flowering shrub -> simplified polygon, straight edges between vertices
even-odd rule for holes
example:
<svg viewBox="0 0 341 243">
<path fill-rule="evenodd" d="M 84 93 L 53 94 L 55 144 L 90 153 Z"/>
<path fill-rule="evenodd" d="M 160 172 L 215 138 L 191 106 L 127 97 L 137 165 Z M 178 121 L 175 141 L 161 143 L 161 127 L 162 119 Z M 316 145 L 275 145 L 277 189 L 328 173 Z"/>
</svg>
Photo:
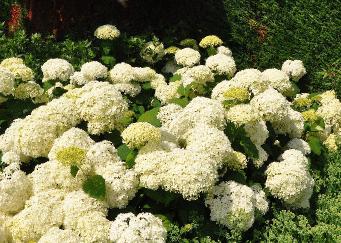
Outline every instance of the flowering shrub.
<svg viewBox="0 0 341 243">
<path fill-rule="evenodd" d="M 7 242 L 168 242 L 191 241 L 195 242 L 246 241 L 246 231 L 257 238 L 259 225 L 265 225 L 274 215 L 274 224 L 268 227 L 270 232 L 277 232 L 284 219 L 297 220 L 287 210 L 308 210 L 315 202 L 327 207 L 329 194 L 323 195 L 315 187 L 323 187 L 317 175 L 325 170 L 317 167 L 318 161 L 323 159 L 327 152 L 335 152 L 340 145 L 341 103 L 332 90 L 317 94 L 299 93 L 298 84 L 307 71 L 300 60 L 286 60 L 281 69 L 272 68 L 262 71 L 255 69 L 238 70 L 230 50 L 217 35 L 204 37 L 199 43 L 192 39 L 188 39 L 165 49 L 164 44 L 155 39 L 142 45 L 136 59 L 149 66 L 139 67 L 127 60 L 116 63 L 115 51 L 120 41 L 120 31 L 114 26 L 106 25 L 98 28 L 94 34 L 98 42 L 101 62 L 89 60 L 78 68 L 62 58 L 48 59 L 41 67 L 42 74 L 36 74 L 18 57 L 3 59 L 0 65 L 0 97 L 2 102 L 10 103 L 20 99 L 32 100 L 37 106 L 31 113 L 14 120 L 0 136 L 1 165 L 0 182 L 0 240 Z M 308 226 L 310 237 L 317 226 Z M 285 233 L 281 239 L 292 239 Z M 323 212 L 318 211 L 318 217 L 323 217 Z M 41 75 L 43 80 L 34 80 Z"/>
</svg>

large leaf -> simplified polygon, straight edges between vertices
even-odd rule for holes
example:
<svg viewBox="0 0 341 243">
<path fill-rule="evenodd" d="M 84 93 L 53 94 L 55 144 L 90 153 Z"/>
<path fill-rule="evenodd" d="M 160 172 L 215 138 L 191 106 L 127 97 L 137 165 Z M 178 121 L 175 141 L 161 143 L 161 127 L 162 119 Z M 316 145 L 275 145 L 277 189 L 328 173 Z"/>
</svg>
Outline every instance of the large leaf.
<svg viewBox="0 0 341 243">
<path fill-rule="evenodd" d="M 250 138 L 246 136 L 242 136 L 244 137 L 241 137 L 240 144 L 244 149 L 245 154 L 249 157 L 253 159 L 258 159 L 259 157 L 258 149 L 257 148 L 252 142 Z"/>
<path fill-rule="evenodd" d="M 144 189 L 143 191 L 146 196 L 152 199 L 157 202 L 166 205 L 164 206 L 168 206 L 168 205 L 179 197 L 177 194 L 161 190 L 161 189 L 156 190 L 156 191 L 148 189 Z"/>
<path fill-rule="evenodd" d="M 158 107 L 156 107 L 144 113 L 138 118 L 138 122 L 147 122 L 151 124 L 156 127 L 161 127 L 161 122 L 158 120 L 157 115 L 159 111 L 160 108 Z"/>
<path fill-rule="evenodd" d="M 125 161 L 126 165 L 128 168 L 132 168 L 133 167 L 135 163 L 135 159 L 137 155 L 137 151 L 134 150 L 129 148 L 126 144 L 122 144 L 122 145 L 118 147 L 117 151 L 120 158 L 124 161 Z"/>
<path fill-rule="evenodd" d="M 83 188 L 84 192 L 88 194 L 90 196 L 99 200 L 104 200 L 106 195 L 105 179 L 100 175 L 93 175 L 95 176 L 90 176 L 83 184 Z"/>
<path fill-rule="evenodd" d="M 320 139 L 314 136 L 309 136 L 308 139 L 308 143 L 310 147 L 312 152 L 317 155 L 321 155 L 322 147 Z"/>
</svg>

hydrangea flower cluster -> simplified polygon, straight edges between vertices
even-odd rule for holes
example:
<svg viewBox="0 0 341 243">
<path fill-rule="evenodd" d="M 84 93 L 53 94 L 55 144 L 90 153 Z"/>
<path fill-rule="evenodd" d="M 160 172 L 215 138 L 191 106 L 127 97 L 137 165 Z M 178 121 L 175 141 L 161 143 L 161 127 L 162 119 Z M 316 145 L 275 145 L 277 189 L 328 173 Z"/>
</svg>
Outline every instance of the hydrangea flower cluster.
<svg viewBox="0 0 341 243">
<path fill-rule="evenodd" d="M 174 201 L 188 204 L 200 202 L 210 210 L 210 220 L 233 231 L 243 232 L 249 230 L 255 222 L 266 214 L 274 197 L 279 200 L 288 208 L 309 208 L 315 182 L 310 172 L 310 154 L 317 156 L 327 150 L 336 151 L 341 143 L 341 104 L 333 90 L 318 94 L 298 93 L 297 83 L 307 73 L 303 64 L 300 60 L 286 60 L 280 69 L 272 68 L 264 70 L 250 69 L 238 70 L 230 50 L 218 36 L 207 36 L 198 43 L 191 38 L 165 50 L 161 41 L 148 42 L 139 53 L 144 62 L 153 64 L 162 60 L 159 65 L 139 67 L 123 62 L 108 66 L 96 61 L 86 62 L 77 72 L 68 61 L 61 59 L 50 59 L 41 66 L 43 81 L 54 85 L 46 92 L 36 83 L 22 59 L 12 58 L 3 60 L 0 65 L 0 102 L 9 99 L 34 99 L 46 102 L 25 117 L 14 120 L 0 137 L 1 164 L 0 181 L 0 242 L 167 242 L 167 221 L 162 221 L 148 203 L 165 208 Z M 111 41 L 119 37 L 120 33 L 116 26 L 106 25 L 98 28 L 94 34 L 99 40 Z M 52 94 L 61 89 L 64 93 L 56 97 Z"/>
</svg>

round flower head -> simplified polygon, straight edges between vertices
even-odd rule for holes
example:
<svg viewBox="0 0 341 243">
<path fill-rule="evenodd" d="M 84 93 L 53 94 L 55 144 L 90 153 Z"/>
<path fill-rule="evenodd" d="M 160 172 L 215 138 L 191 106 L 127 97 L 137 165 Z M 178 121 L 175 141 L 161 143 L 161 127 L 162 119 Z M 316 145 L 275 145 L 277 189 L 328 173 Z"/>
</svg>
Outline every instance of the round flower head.
<svg viewBox="0 0 341 243">
<path fill-rule="evenodd" d="M 286 146 L 289 149 L 293 149 L 297 150 L 301 152 L 305 155 L 306 155 L 310 154 L 311 150 L 309 144 L 305 141 L 303 139 L 295 138 L 293 139 L 291 139 Z"/>
<path fill-rule="evenodd" d="M 306 74 L 306 70 L 301 60 L 287 60 L 283 63 L 282 67 L 282 71 L 286 73 L 293 81 L 297 81 L 296 82 Z"/>
<path fill-rule="evenodd" d="M 43 95 L 44 91 L 44 90 L 40 85 L 33 81 L 28 81 L 30 82 L 19 84 L 15 89 L 13 94 L 15 98 L 19 99 L 23 99 L 34 98 Z"/>
<path fill-rule="evenodd" d="M 174 98 L 178 98 L 180 97 L 180 93 L 179 95 L 178 90 L 182 83 L 180 82 L 182 81 L 174 81 L 176 82 L 171 82 L 168 84 L 158 84 L 155 90 L 155 97 L 159 99 L 162 104 L 167 104 L 171 102 Z"/>
<path fill-rule="evenodd" d="M 203 65 L 199 65 L 188 69 L 182 76 L 182 81 L 184 86 L 192 85 L 190 86 L 195 89 L 198 87 L 202 87 L 204 85 L 209 82 L 213 82 L 214 81 L 214 77 L 212 71 L 207 67 Z"/>
<path fill-rule="evenodd" d="M 15 65 L 24 64 L 24 60 L 21 58 L 13 57 L 9 57 L 11 58 L 7 58 L 2 61 L 1 60 L 0 66 L 5 67 L 5 68 L 10 66 Z"/>
<path fill-rule="evenodd" d="M 154 69 L 153 69 L 149 67 L 134 67 L 134 81 L 140 82 L 144 82 L 151 81 L 156 78 L 157 78 L 157 74 Z"/>
<path fill-rule="evenodd" d="M 252 225 L 255 219 L 254 215 L 255 207 L 254 193 L 252 189 L 247 186 L 238 183 L 233 181 L 227 181 L 229 182 L 224 182 L 214 187 L 212 193 L 206 198 L 205 203 L 210 208 L 211 212 L 210 216 L 212 221 L 214 221 L 222 225 L 227 226 L 230 230 L 244 231 L 248 230 Z"/>
<path fill-rule="evenodd" d="M 59 229 L 58 227 L 52 227 L 42 236 L 38 242 L 39 243 L 52 243 L 50 242 L 59 243 L 65 242 L 70 243 L 76 243 L 81 242 L 81 239 L 74 231 L 66 229 L 66 230 Z"/>
<path fill-rule="evenodd" d="M 82 65 L 81 70 L 80 72 L 83 74 L 85 79 L 93 81 L 93 80 L 104 79 L 107 77 L 108 71 L 107 67 L 96 61 L 90 61 L 92 62 L 88 62 Z"/>
<path fill-rule="evenodd" d="M 0 94 L 5 95 L 5 96 L 10 95 L 13 93 L 15 85 L 15 77 L 10 71 L 5 68 L 0 67 Z"/>
<path fill-rule="evenodd" d="M 157 114 L 157 118 L 160 120 L 161 124 L 167 126 L 166 124 L 167 124 L 176 118 L 177 114 L 183 109 L 182 107 L 176 104 L 170 104 L 160 107 L 159 113 Z"/>
<path fill-rule="evenodd" d="M 165 54 L 175 54 L 179 49 L 179 48 L 175 46 L 171 46 L 165 49 Z"/>
<path fill-rule="evenodd" d="M 232 53 L 230 49 L 227 47 L 223 46 L 219 46 L 217 49 L 217 51 L 219 54 L 223 54 L 227 56 L 231 56 L 232 58 Z"/>
<path fill-rule="evenodd" d="M 177 64 L 179 65 L 191 67 L 200 62 L 200 53 L 197 51 L 191 48 L 183 48 L 185 49 L 178 50 L 175 54 L 175 59 Z"/>
<path fill-rule="evenodd" d="M 73 72 L 75 73 L 71 76 L 70 77 L 70 84 L 75 85 L 81 86 L 84 85 L 89 82 L 93 80 L 86 79 L 82 72 Z"/>
<path fill-rule="evenodd" d="M 212 72 L 213 72 L 219 75 L 224 75 L 230 77 L 232 77 L 236 71 L 236 65 L 233 58 L 229 56 L 227 56 L 223 54 L 218 54 L 211 56 L 206 59 L 206 64 L 204 64 L 212 70 Z"/>
<path fill-rule="evenodd" d="M 297 154 L 290 153 L 282 156 L 284 160 L 280 162 L 274 162 L 270 164 L 265 172 L 267 179 L 265 185 L 273 196 L 283 200 L 286 204 L 293 207 L 304 208 L 309 208 L 309 200 L 311 196 L 313 191 L 314 181 L 309 173 L 308 168 L 304 161 L 302 159 L 303 154 L 297 157 Z"/>
<path fill-rule="evenodd" d="M 129 147 L 134 148 L 139 148 L 145 145 L 146 143 L 151 142 L 156 142 L 160 140 L 161 138 L 161 133 L 159 128 L 157 128 L 150 124 L 146 122 L 136 122 L 138 123 L 133 123 L 131 124 L 123 131 L 121 135 L 123 139 L 124 143 L 126 143 Z"/>
<path fill-rule="evenodd" d="M 254 122 L 261 120 L 261 115 L 254 107 L 249 104 L 239 104 L 234 106 L 233 106 L 227 111 L 225 115 L 227 120 L 232 122 L 238 125 L 242 125 Z"/>
<path fill-rule="evenodd" d="M 141 91 L 141 86 L 139 84 L 127 83 L 115 83 L 117 84 L 113 84 L 113 85 L 117 91 L 118 91 L 122 94 L 132 96 L 130 97 L 134 97 L 138 95 Z"/>
<path fill-rule="evenodd" d="M 262 72 L 263 83 L 264 82 L 268 84 L 275 89 L 281 93 L 286 96 L 292 96 L 294 93 L 295 89 L 293 85 L 289 80 L 289 76 L 284 72 L 280 70 L 274 68 L 272 69 L 268 69 Z"/>
<path fill-rule="evenodd" d="M 325 147 L 326 147 L 328 151 L 334 152 L 338 150 L 338 143 L 337 139 L 338 140 L 336 135 L 334 134 L 330 134 L 327 138 L 323 143 Z"/>
<path fill-rule="evenodd" d="M 161 243 L 166 242 L 167 232 L 163 226 L 162 221 L 151 213 L 141 213 L 136 216 L 132 213 L 121 213 L 116 217 L 115 221 L 112 222 L 110 232 L 110 240 L 113 242 L 127 243 L 131 242 L 135 242 L 148 243 L 146 242 Z"/>
<path fill-rule="evenodd" d="M 223 42 L 218 36 L 214 35 L 210 35 L 205 37 L 200 41 L 199 46 L 203 48 L 214 47 L 220 46 L 224 43 Z"/>
<path fill-rule="evenodd" d="M 149 43 L 148 41 L 142 49 L 140 53 L 141 58 L 147 62 L 152 64 L 157 62 L 162 59 L 162 58 L 165 54 L 164 47 L 163 43 L 159 42 L 150 41 Z"/>
<path fill-rule="evenodd" d="M 229 168 L 233 170 L 239 170 L 243 169 L 247 167 L 247 157 L 242 153 L 237 151 L 233 151 L 229 153 L 227 158 L 226 159 L 226 163 Z"/>
<path fill-rule="evenodd" d="M 50 80 L 52 80 L 67 81 L 74 72 L 74 69 L 72 65 L 67 61 L 63 59 L 55 58 L 57 59 L 50 59 L 44 63 L 41 67 L 42 73 L 43 71 L 43 82 Z"/>
<path fill-rule="evenodd" d="M 113 40 L 119 37 L 120 35 L 120 31 L 115 27 L 117 26 L 106 24 L 108 25 L 104 25 L 100 26 L 95 30 L 94 35 L 96 38 L 104 40 Z"/>
<path fill-rule="evenodd" d="M 5 67 L 14 74 L 16 79 L 18 79 L 24 82 L 26 82 L 34 79 L 34 74 L 31 68 L 30 68 L 23 64 L 14 64 L 10 66 Z"/>
<path fill-rule="evenodd" d="M 134 80 L 135 76 L 133 75 L 135 75 L 133 67 L 129 64 L 123 62 L 117 64 L 111 69 L 109 73 L 110 79 L 112 83 L 129 83 Z"/>
</svg>

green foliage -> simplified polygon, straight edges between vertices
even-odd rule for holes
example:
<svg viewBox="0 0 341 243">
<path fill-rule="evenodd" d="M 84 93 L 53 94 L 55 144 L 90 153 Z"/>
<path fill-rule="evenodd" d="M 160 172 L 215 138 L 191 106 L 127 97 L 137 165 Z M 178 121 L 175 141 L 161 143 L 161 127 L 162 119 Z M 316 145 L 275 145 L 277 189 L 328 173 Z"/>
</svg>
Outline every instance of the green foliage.
<svg viewBox="0 0 341 243">
<path fill-rule="evenodd" d="M 129 148 L 126 144 L 122 144 L 117 148 L 117 152 L 120 158 L 124 161 L 125 161 L 126 165 L 128 168 L 132 168 L 133 167 L 135 163 L 135 159 L 137 155 L 137 151 L 134 150 Z"/>
<path fill-rule="evenodd" d="M 88 177 L 83 184 L 83 186 L 82 186 L 85 193 L 86 193 L 90 196 L 99 200 L 104 200 L 106 195 L 106 191 L 105 182 L 104 178 L 100 175 L 94 175 L 89 177 Z"/>
<path fill-rule="evenodd" d="M 70 172 L 73 177 L 77 177 L 76 176 L 79 170 L 79 167 L 75 165 L 71 165 L 70 168 Z"/>
<path fill-rule="evenodd" d="M 159 111 L 159 109 L 161 108 L 157 107 L 152 109 L 148 111 L 147 111 L 141 115 L 138 119 L 138 122 L 147 122 L 151 124 L 156 127 L 161 127 L 161 122 L 157 119 L 157 115 Z"/>
</svg>

